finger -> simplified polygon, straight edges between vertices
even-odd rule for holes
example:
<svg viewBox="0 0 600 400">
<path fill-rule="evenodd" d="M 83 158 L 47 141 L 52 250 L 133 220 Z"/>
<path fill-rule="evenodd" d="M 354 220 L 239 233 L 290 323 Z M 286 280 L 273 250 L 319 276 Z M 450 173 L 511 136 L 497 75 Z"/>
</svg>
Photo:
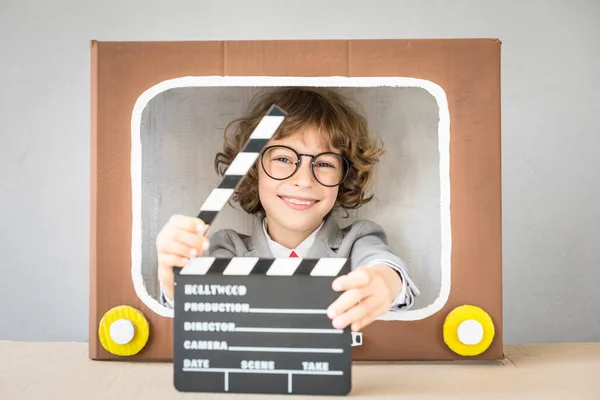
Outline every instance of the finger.
<svg viewBox="0 0 600 400">
<path fill-rule="evenodd" d="M 203 252 L 207 250 L 209 246 L 209 242 L 207 238 L 199 235 L 196 233 L 192 233 L 180 229 L 175 231 L 174 231 L 172 235 L 174 240 L 190 248 L 196 249 L 198 255 L 202 254 Z"/>
<path fill-rule="evenodd" d="M 351 308 L 346 312 L 334 318 L 332 324 L 337 329 L 343 329 L 347 326 L 361 320 L 366 317 L 377 308 L 379 303 L 379 299 L 375 296 L 370 296 L 363 300 L 358 304 Z"/>
<path fill-rule="evenodd" d="M 192 258 L 198 256 L 199 252 L 197 249 L 187 246 L 179 242 L 171 240 L 164 243 L 159 247 L 159 254 L 168 254 L 188 258 Z"/>
<path fill-rule="evenodd" d="M 353 271 L 346 275 L 341 276 L 334 280 L 332 284 L 333 290 L 338 291 L 344 291 L 349 289 L 363 286 L 367 285 L 370 281 L 370 275 L 364 268 L 360 268 Z"/>
<path fill-rule="evenodd" d="M 172 216 L 169 220 L 169 224 L 173 226 L 193 233 L 197 233 L 204 234 L 204 233 L 208 227 L 201 219 L 184 215 L 177 214 Z"/>
<path fill-rule="evenodd" d="M 379 316 L 383 315 L 389 311 L 388 306 L 380 303 L 379 307 L 377 307 L 369 314 L 363 318 L 359 321 L 355 321 L 352 325 L 351 329 L 354 331 L 358 331 L 362 329 L 376 320 Z"/>
<path fill-rule="evenodd" d="M 189 261 L 189 257 L 183 257 L 172 254 L 163 254 L 165 253 L 159 255 L 158 262 L 162 269 L 166 269 L 170 273 L 173 267 L 184 267 Z"/>
<path fill-rule="evenodd" d="M 373 322 L 378 316 L 379 315 L 375 312 L 371 312 L 370 314 L 358 321 L 354 321 L 351 325 L 351 330 L 355 332 L 359 331 Z"/>
<path fill-rule="evenodd" d="M 327 309 L 327 314 L 330 319 L 332 319 L 344 313 L 354 306 L 359 302 L 364 299 L 370 296 L 371 292 L 368 286 L 364 287 L 358 288 L 348 290 L 340 295 Z"/>
</svg>

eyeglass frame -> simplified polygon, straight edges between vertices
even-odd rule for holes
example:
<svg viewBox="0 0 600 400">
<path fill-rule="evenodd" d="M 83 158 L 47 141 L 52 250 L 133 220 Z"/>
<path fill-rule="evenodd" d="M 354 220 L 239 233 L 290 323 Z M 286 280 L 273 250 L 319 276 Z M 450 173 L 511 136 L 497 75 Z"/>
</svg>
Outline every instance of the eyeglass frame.
<svg viewBox="0 0 600 400">
<path fill-rule="evenodd" d="M 285 145 L 272 145 L 264 148 L 260 154 L 260 162 L 264 172 L 272 179 L 277 180 L 285 180 L 290 178 L 299 170 L 303 156 L 309 157 L 311 158 L 310 167 L 312 174 L 316 181 L 321 185 L 327 187 L 333 187 L 340 186 L 346 179 L 350 170 L 355 164 L 341 154 L 329 151 L 316 154 L 316 155 L 301 153 L 290 147 Z M 270 148 L 281 148 L 279 147 L 288 149 L 297 155 L 297 160 L 295 163 L 295 170 L 288 176 L 284 178 L 275 178 L 268 173 L 264 165 L 264 155 Z M 345 172 L 339 183 L 332 185 L 324 185 L 316 176 L 314 169 L 314 162 L 319 157 L 327 154 L 332 154 L 341 157 L 345 164 Z"/>
</svg>

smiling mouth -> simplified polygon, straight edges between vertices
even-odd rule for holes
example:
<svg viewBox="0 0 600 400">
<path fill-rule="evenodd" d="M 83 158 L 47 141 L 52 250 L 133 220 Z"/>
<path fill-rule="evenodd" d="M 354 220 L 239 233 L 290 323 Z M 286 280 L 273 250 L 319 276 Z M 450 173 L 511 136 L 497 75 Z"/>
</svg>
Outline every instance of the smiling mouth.
<svg viewBox="0 0 600 400">
<path fill-rule="evenodd" d="M 292 197 L 284 196 L 277 196 L 283 200 L 292 204 L 303 205 L 312 205 L 318 202 L 319 200 L 303 198 Z"/>
</svg>

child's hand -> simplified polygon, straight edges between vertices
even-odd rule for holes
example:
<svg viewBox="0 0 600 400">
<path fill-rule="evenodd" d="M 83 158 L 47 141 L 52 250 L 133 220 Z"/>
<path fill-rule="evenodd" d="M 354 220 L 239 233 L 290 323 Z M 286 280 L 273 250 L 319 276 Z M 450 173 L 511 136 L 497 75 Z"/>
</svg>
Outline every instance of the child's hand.
<svg viewBox="0 0 600 400">
<path fill-rule="evenodd" d="M 391 304 L 402 288 L 402 279 L 396 271 L 387 265 L 375 265 L 368 268 L 359 268 L 344 276 L 340 276 L 333 282 L 332 287 L 334 291 L 345 291 L 339 297 L 328 309 L 328 315 L 333 321 L 333 326 L 337 329 L 343 329 L 350 324 L 352 331 L 357 331 L 368 325 L 380 316 L 388 312 Z"/>
<path fill-rule="evenodd" d="M 190 258 L 201 256 L 209 247 L 209 242 L 207 238 L 203 236 L 208 227 L 202 220 L 188 216 L 178 215 L 173 215 L 157 236 L 156 242 L 158 257 L 158 278 L 164 288 L 165 293 L 170 299 L 174 299 L 174 278 L 172 270 L 173 266 L 184 267 Z"/>
</svg>

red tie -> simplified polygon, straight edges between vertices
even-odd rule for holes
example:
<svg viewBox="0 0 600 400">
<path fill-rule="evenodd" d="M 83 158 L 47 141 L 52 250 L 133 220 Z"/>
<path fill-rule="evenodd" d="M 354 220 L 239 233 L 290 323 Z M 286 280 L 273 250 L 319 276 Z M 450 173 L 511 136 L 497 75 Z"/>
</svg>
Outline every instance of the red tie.
<svg viewBox="0 0 600 400">
<path fill-rule="evenodd" d="M 298 258 L 298 255 L 293 251 L 292 251 L 289 256 L 291 258 Z"/>
</svg>

